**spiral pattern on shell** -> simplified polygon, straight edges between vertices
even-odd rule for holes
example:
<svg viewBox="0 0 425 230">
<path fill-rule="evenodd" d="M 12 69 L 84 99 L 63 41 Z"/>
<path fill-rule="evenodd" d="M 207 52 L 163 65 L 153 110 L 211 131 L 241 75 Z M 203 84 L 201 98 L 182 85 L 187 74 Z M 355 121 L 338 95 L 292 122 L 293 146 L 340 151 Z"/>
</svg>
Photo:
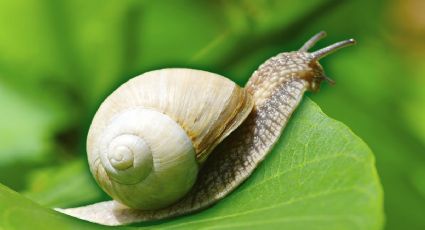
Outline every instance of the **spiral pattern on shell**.
<svg viewBox="0 0 425 230">
<path fill-rule="evenodd" d="M 179 125 L 166 115 L 152 109 L 137 107 L 122 112 L 112 119 L 111 123 L 107 125 L 99 141 L 99 149 L 100 163 L 110 180 L 110 188 L 106 190 L 115 198 L 125 204 L 142 209 L 154 209 L 162 207 L 178 199 L 190 189 L 196 178 L 198 167 L 195 157 L 195 153 L 191 141 L 185 132 Z"/>
</svg>

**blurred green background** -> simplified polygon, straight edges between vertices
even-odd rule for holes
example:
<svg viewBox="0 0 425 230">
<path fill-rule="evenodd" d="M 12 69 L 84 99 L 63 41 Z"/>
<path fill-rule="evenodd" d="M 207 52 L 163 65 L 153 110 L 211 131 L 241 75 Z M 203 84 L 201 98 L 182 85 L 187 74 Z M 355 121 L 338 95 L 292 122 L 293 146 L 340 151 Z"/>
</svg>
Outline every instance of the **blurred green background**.
<svg viewBox="0 0 425 230">
<path fill-rule="evenodd" d="M 317 44 L 316 49 L 340 40 L 353 37 L 358 41 L 357 45 L 334 54 L 321 61 L 328 75 L 338 82 L 334 87 L 323 85 L 320 93 L 308 95 L 330 116 L 345 123 L 370 146 L 376 156 L 377 166 L 384 189 L 385 197 L 386 229 L 425 229 L 425 13 L 425 1 L 421 0 L 339 0 L 320 0 L 298 1 L 281 0 L 199 1 L 148 1 L 18 0 L 12 1 L 0 0 L 0 182 L 41 204 L 51 207 L 71 207 L 107 199 L 92 179 L 86 164 L 85 139 L 90 122 L 101 101 L 118 86 L 130 78 L 147 71 L 165 67 L 187 67 L 206 70 L 224 75 L 243 85 L 255 69 L 266 59 L 282 51 L 296 50 L 312 35 L 321 30 L 328 31 L 328 37 Z"/>
</svg>

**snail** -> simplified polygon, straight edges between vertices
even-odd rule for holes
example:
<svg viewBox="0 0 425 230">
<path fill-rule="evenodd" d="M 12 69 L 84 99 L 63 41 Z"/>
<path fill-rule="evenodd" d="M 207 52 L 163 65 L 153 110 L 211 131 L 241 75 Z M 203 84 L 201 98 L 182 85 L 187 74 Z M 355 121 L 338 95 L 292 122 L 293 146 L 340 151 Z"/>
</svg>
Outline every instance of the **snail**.
<svg viewBox="0 0 425 230">
<path fill-rule="evenodd" d="M 307 51 L 326 35 L 323 31 L 310 38 L 298 51 L 281 53 L 269 59 L 254 72 L 243 89 L 230 80 L 220 75 L 199 70 L 187 69 L 163 69 L 145 73 L 126 82 L 116 90 L 102 103 L 91 124 L 87 141 L 87 150 L 90 169 L 97 182 L 115 201 L 108 201 L 82 207 L 58 210 L 66 214 L 93 222 L 108 225 L 120 225 L 137 222 L 163 219 L 190 213 L 206 208 L 223 198 L 249 177 L 270 151 L 278 140 L 291 115 L 300 102 L 305 91 L 317 91 L 323 80 L 333 83 L 325 74 L 318 60 L 336 50 L 355 43 L 353 39 L 338 42 L 314 52 Z"/>
</svg>

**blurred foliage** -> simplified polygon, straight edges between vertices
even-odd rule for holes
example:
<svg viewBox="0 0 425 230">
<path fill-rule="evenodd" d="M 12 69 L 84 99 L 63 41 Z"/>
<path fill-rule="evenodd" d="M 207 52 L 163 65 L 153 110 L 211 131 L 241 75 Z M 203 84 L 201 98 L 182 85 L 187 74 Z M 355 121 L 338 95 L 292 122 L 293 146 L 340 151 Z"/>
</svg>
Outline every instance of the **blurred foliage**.
<svg viewBox="0 0 425 230">
<path fill-rule="evenodd" d="M 386 220 L 386 229 L 425 229 L 425 195 L 425 150 L 425 62 L 425 27 L 424 0 L 356 0 L 320 0 L 298 1 L 281 0 L 185 1 L 137 1 L 133 0 L 107 1 L 0 0 L 0 103 L 2 107 L 0 115 L 0 182 L 47 206 L 75 206 L 106 198 L 94 184 L 85 164 L 85 138 L 91 119 L 102 100 L 116 87 L 130 78 L 145 71 L 166 67 L 192 67 L 225 75 L 243 85 L 254 70 L 266 59 L 282 51 L 298 49 L 307 38 L 321 29 L 327 31 L 330 37 L 318 43 L 317 48 L 350 37 L 358 39 L 358 45 L 337 53 L 321 61 L 328 75 L 338 81 L 335 87 L 323 86 L 320 93 L 310 95 L 328 115 L 345 123 L 369 144 L 376 156 L 378 172 L 384 187 Z M 70 186 L 54 197 L 58 184 L 70 181 Z M 79 187 L 83 191 L 93 191 L 92 195 L 80 195 L 72 186 Z M 90 182 L 86 186 L 81 181 Z"/>
</svg>

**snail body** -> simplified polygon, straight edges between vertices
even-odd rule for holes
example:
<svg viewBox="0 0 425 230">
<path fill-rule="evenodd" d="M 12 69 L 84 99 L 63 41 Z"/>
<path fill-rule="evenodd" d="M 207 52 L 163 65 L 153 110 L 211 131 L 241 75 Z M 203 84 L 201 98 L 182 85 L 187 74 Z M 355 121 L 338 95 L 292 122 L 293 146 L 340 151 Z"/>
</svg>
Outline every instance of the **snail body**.
<svg viewBox="0 0 425 230">
<path fill-rule="evenodd" d="M 185 69 L 153 71 L 129 81 L 112 94 L 102 105 L 95 117 L 89 133 L 88 148 L 90 168 L 96 179 L 103 189 L 119 202 L 109 201 L 78 208 L 60 210 L 64 213 L 94 222 L 109 225 L 118 225 L 142 221 L 162 219 L 185 214 L 206 208 L 226 196 L 245 180 L 265 158 L 279 138 L 291 115 L 301 100 L 305 90 L 318 91 L 321 81 L 326 80 L 332 83 L 332 80 L 325 76 L 323 69 L 318 62 L 319 59 L 340 48 L 355 43 L 352 39 L 339 42 L 314 52 L 307 52 L 316 42 L 325 36 L 325 32 L 320 32 L 307 41 L 299 51 L 281 53 L 269 59 L 254 72 L 244 88 L 240 88 L 230 82 L 223 85 L 232 85 L 227 93 L 218 93 L 208 99 L 202 97 L 210 92 L 209 83 L 204 84 L 200 94 L 196 94 L 200 102 L 193 103 L 194 115 L 187 116 L 185 107 L 188 102 L 182 103 L 175 102 L 174 89 L 189 92 L 178 79 L 187 73 L 203 77 L 206 72 Z M 151 205 L 152 197 L 141 203 L 131 201 L 137 194 L 127 190 L 134 185 L 133 181 L 127 181 L 128 188 L 123 189 L 116 183 L 120 176 L 116 176 L 101 164 L 103 160 L 99 155 L 106 145 L 116 147 L 113 141 L 97 141 L 110 122 L 135 121 L 140 114 L 128 117 L 120 117 L 119 112 L 130 110 L 152 109 L 154 105 L 145 105 L 141 107 L 139 103 L 142 98 L 151 98 L 150 93 L 161 95 L 172 94 L 167 100 L 153 101 L 160 106 L 155 108 L 157 113 L 172 114 L 162 102 L 171 102 L 170 107 L 176 106 L 177 114 L 169 115 L 176 123 L 176 130 L 169 133 L 189 134 L 178 143 L 186 143 L 180 146 L 184 160 L 182 165 L 195 165 L 190 169 L 181 170 L 180 174 L 172 173 L 170 183 L 177 181 L 174 175 L 186 175 L 187 179 L 187 187 L 178 190 L 178 194 L 165 202 L 156 201 Z M 215 116 L 214 122 L 193 133 L 189 131 L 188 127 L 203 116 Z M 161 86 L 156 89 L 155 84 L 162 85 L 164 75 L 170 71 L 178 71 L 170 77 L 172 89 Z M 213 104 L 210 115 L 195 112 Z M 126 168 L 131 163 L 113 162 L 120 168 Z M 146 148 L 134 141 L 137 150 Z M 188 79 L 193 84 L 200 79 L 195 77 Z M 183 117 L 190 117 L 189 123 L 182 122 Z M 222 79 L 218 75 L 207 73 L 215 76 L 213 78 Z M 141 84 L 135 88 L 132 82 Z M 222 107 L 216 109 L 215 102 Z M 118 155 L 117 159 L 127 159 Z M 151 118 L 161 116 L 152 114 Z M 129 134 L 128 129 L 122 134 Z M 233 95 L 222 98 L 223 95 Z M 123 125 L 119 124 L 109 129 Z M 115 154 L 110 154 L 115 160 Z M 148 186 L 142 189 L 150 190 Z M 136 127 L 129 125 L 129 129 Z M 120 191 L 123 195 L 116 195 Z M 116 92 L 119 96 L 115 99 Z M 222 90 L 227 91 L 225 86 Z"/>
</svg>

